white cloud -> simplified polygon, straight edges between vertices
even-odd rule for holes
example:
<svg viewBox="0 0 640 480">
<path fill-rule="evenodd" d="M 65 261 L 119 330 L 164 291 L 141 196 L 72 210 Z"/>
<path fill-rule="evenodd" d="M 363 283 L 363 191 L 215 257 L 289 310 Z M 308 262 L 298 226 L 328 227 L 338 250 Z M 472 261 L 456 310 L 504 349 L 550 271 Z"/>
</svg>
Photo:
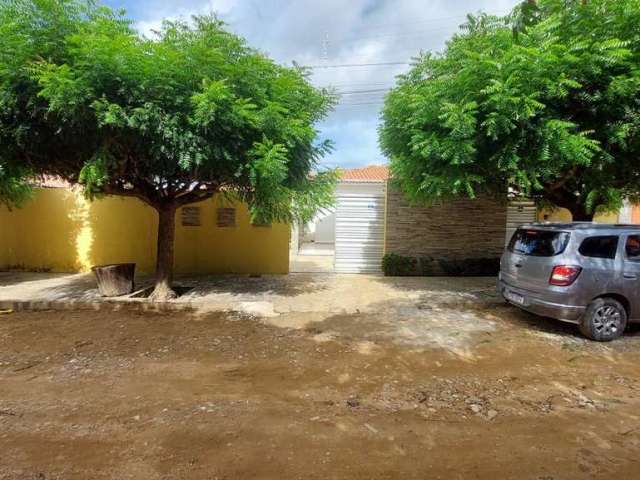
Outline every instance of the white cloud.
<svg viewBox="0 0 640 480">
<path fill-rule="evenodd" d="M 145 34 L 160 26 L 162 18 L 188 18 L 193 14 L 217 12 L 233 31 L 247 38 L 250 44 L 265 52 L 277 61 L 288 64 L 295 60 L 302 65 L 326 65 L 364 63 L 407 62 L 421 50 L 439 51 L 469 13 L 475 13 L 481 10 L 497 14 L 504 14 L 516 4 L 518 0 L 354 0 L 327 0 L 321 1 L 301 0 L 184 0 L 179 3 L 166 0 L 147 0 L 145 12 L 137 15 L 137 29 Z M 384 94 L 384 90 L 392 86 L 397 75 L 408 69 L 407 65 L 386 65 L 355 68 L 315 69 L 311 80 L 318 85 L 335 85 L 338 90 L 351 93 L 343 96 L 339 107 L 320 126 L 322 133 L 336 142 L 336 151 L 325 162 L 345 166 L 362 165 L 384 161 L 377 145 L 377 129 L 379 112 Z"/>
<path fill-rule="evenodd" d="M 208 1 L 186 2 L 182 5 L 171 3 L 167 4 L 161 1 L 153 1 L 149 2 L 154 8 L 147 9 L 145 14 L 142 18 L 135 22 L 135 27 L 142 35 L 152 36 L 154 31 L 159 31 L 163 20 L 176 20 L 180 19 L 188 21 L 195 15 L 201 15 L 214 13 L 222 17 L 230 14 L 232 10 L 236 7 L 240 0 L 210 0 Z"/>
</svg>

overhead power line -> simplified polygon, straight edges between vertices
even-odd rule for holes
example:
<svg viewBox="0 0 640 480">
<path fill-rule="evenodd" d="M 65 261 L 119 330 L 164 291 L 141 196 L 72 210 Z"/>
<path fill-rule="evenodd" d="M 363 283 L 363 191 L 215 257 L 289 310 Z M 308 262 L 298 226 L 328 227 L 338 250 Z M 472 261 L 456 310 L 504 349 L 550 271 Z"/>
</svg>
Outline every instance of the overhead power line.
<svg viewBox="0 0 640 480">
<path fill-rule="evenodd" d="M 350 103 L 345 103 L 339 104 L 335 107 L 341 107 L 339 108 L 346 107 L 358 106 L 371 105 L 383 105 L 385 101 L 381 100 L 377 101 L 358 102 Z"/>
<path fill-rule="evenodd" d="M 450 30 L 455 30 L 460 27 L 460 23 L 456 24 L 442 24 L 442 21 L 455 19 L 462 20 L 467 18 L 467 14 L 455 16 L 414 22 L 409 22 L 394 24 L 399 27 L 403 26 L 433 23 L 437 22 L 439 24 L 417 31 L 409 31 L 403 30 L 397 31 L 393 30 L 381 31 L 374 27 L 369 26 L 358 29 L 366 35 L 359 35 L 343 38 L 339 40 L 333 39 L 339 44 L 348 44 L 370 39 L 391 38 L 398 38 L 418 36 L 423 36 Z M 485 12 L 491 15 L 499 17 L 506 15 L 509 12 L 499 13 Z M 393 26 L 392 23 L 387 26 Z M 379 31 L 374 33 L 375 29 Z"/>
<path fill-rule="evenodd" d="M 397 38 L 418 37 L 425 36 L 437 33 L 452 31 L 456 31 L 457 25 L 445 25 L 425 30 L 409 32 L 398 32 L 385 34 L 369 35 L 354 37 L 349 37 L 337 43 L 344 44 L 349 44 L 362 41 L 363 40 L 367 40 L 388 39 Z"/>
<path fill-rule="evenodd" d="M 383 81 L 377 82 L 374 81 L 370 82 L 357 82 L 333 83 L 322 85 L 318 85 L 318 88 L 334 88 L 338 87 L 345 88 L 352 88 L 365 87 L 365 88 L 377 86 L 390 86 L 389 81 L 381 82 Z"/>
<path fill-rule="evenodd" d="M 386 92 L 389 91 L 389 88 L 379 88 L 377 89 L 361 90 L 357 90 L 342 92 L 338 91 L 337 93 L 340 95 L 347 95 L 366 94 L 382 92 Z"/>
<path fill-rule="evenodd" d="M 306 66 L 306 68 L 315 69 L 345 68 L 369 67 L 380 66 L 405 65 L 411 65 L 411 62 L 381 62 L 377 63 L 361 63 L 347 64 L 325 65 L 320 65 Z"/>
<path fill-rule="evenodd" d="M 469 13 L 476 15 L 479 13 L 487 13 L 488 15 L 501 16 L 507 15 L 511 10 L 499 12 L 470 12 L 462 14 L 451 16 L 435 18 L 426 18 L 422 20 L 417 20 L 409 22 L 389 23 L 376 24 L 370 25 L 366 25 L 363 30 L 375 29 L 393 27 L 404 27 L 408 25 L 416 25 L 421 24 L 438 22 L 450 20 L 461 19 L 466 19 Z"/>
</svg>

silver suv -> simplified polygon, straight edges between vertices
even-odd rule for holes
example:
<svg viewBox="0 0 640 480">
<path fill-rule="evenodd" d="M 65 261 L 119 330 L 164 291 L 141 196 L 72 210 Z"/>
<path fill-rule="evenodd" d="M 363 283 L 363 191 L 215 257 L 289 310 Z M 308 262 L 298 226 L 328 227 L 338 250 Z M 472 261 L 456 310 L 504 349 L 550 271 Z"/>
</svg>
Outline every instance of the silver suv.
<svg viewBox="0 0 640 480">
<path fill-rule="evenodd" d="M 584 335 L 596 341 L 609 341 L 621 336 L 629 322 L 640 322 L 640 226 L 628 225 L 612 225 L 585 223 L 565 224 L 533 224 L 523 226 L 516 230 L 501 259 L 499 290 L 506 301 L 532 313 L 577 324 Z"/>
</svg>

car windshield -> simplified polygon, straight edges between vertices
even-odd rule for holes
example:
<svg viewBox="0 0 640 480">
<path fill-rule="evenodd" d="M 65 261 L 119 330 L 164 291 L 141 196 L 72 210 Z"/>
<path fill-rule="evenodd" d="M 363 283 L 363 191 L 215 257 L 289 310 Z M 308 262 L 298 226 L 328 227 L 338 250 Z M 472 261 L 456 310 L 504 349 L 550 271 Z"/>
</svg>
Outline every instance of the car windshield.
<svg viewBox="0 0 640 480">
<path fill-rule="evenodd" d="M 518 229 L 514 234 L 509 245 L 509 250 L 515 253 L 527 255 L 548 257 L 557 255 L 563 252 L 568 242 L 570 234 L 567 232 L 558 232 L 545 230 L 525 229 Z"/>
</svg>

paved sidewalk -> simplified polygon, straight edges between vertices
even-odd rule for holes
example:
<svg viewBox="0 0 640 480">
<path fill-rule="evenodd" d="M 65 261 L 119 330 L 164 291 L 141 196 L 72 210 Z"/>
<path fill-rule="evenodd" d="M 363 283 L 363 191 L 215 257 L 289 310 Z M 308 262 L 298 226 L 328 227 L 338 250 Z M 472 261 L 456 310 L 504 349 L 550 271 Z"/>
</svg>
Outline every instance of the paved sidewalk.
<svg viewBox="0 0 640 480">
<path fill-rule="evenodd" d="M 495 302 L 495 279 L 487 277 L 459 278 L 432 277 L 428 278 L 406 278 L 369 275 L 350 275 L 301 273 L 277 276 L 251 277 L 244 275 L 206 276 L 177 276 L 176 285 L 191 288 L 188 292 L 166 306 L 170 308 L 191 308 L 207 311 L 242 311 L 264 317 L 275 316 L 285 313 L 331 313 L 336 314 L 398 312 L 431 309 L 444 305 L 456 306 L 466 303 Z M 154 307 L 147 299 L 124 297 L 106 299 L 99 296 L 92 274 L 63 274 L 16 272 L 0 272 L 0 305 L 6 306 L 12 302 L 25 308 L 69 308 L 84 306 L 99 308 L 103 305 L 130 304 Z M 139 277 L 136 282 L 137 289 L 151 285 L 150 277 Z"/>
</svg>

